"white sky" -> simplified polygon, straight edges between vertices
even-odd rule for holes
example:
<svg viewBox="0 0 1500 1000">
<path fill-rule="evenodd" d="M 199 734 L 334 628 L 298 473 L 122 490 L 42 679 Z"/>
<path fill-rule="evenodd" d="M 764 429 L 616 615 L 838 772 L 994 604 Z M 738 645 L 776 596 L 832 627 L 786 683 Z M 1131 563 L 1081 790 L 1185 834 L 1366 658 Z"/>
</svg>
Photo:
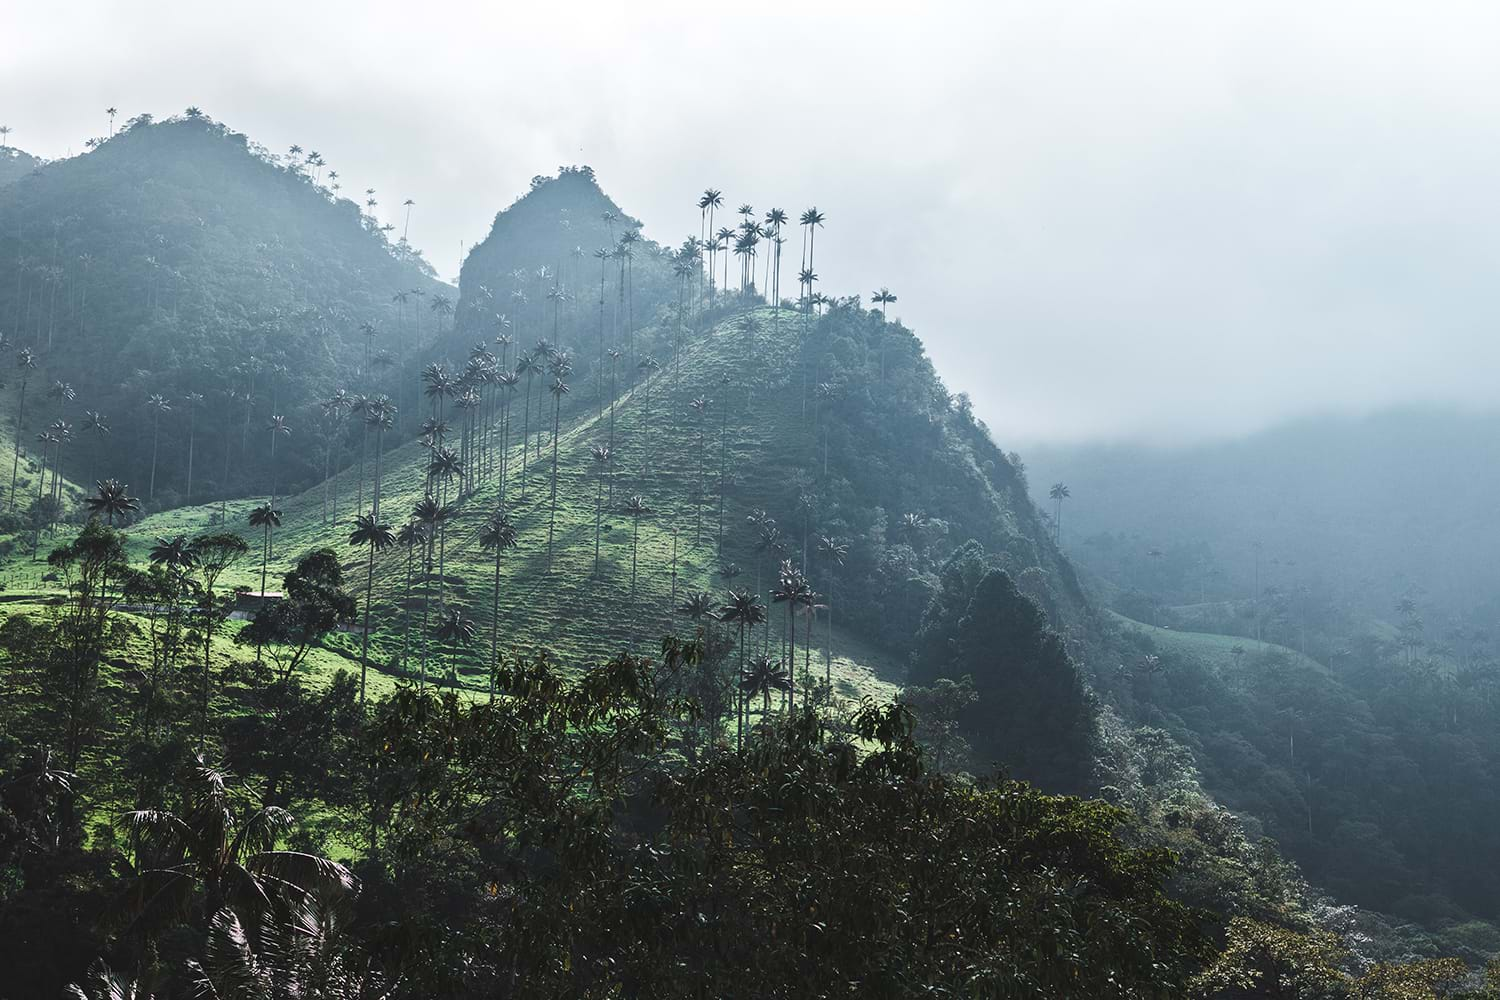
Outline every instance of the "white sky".
<svg viewBox="0 0 1500 1000">
<path fill-rule="evenodd" d="M 353 191 L 374 186 L 389 218 L 407 196 L 417 201 L 411 235 L 446 277 L 455 275 L 460 241 L 474 242 L 532 176 L 572 162 L 593 164 L 604 187 L 658 239 L 673 242 L 699 227 L 695 199 L 706 185 L 724 189 L 727 203 L 826 212 L 816 260 L 824 292 L 846 294 L 888 285 L 901 297 L 894 311 L 921 334 L 952 390 L 967 390 L 1001 443 L 1122 437 L 1169 441 L 1235 434 L 1312 411 L 1361 411 L 1412 400 L 1490 406 L 1500 374 L 1497 190 L 1500 168 L 1500 4 L 1264 1 L 793 3 L 355 3 L 0 3 L 0 117 L 18 147 L 60 157 L 106 129 L 105 106 L 165 116 L 193 104 L 275 150 L 294 143 L 320 151 Z"/>
</svg>

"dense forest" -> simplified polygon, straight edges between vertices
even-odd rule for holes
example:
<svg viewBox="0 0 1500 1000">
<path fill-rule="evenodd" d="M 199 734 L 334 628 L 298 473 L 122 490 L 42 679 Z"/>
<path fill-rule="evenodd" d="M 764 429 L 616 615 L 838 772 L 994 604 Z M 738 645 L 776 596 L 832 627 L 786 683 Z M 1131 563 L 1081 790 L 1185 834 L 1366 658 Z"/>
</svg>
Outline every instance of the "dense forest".
<svg viewBox="0 0 1500 1000">
<path fill-rule="evenodd" d="M 1064 522 L 1088 497 L 1078 480 L 1034 501 L 1026 466 L 945 386 L 888 290 L 825 292 L 817 273 L 825 212 L 732 205 L 718 189 L 684 198 L 685 237 L 651 241 L 584 165 L 537 177 L 466 256 L 457 290 L 441 283 L 405 238 L 414 202 L 343 197 L 338 176 L 311 148 L 273 155 L 194 108 L 165 120 L 138 115 L 79 155 L 0 180 L 0 401 L 11 462 L 0 539 L 0 997 L 328 997 L 1492 997 L 1500 995 L 1489 854 L 1488 700 L 1452 698 L 1427 644 L 1377 643 L 1331 659 L 1259 607 L 1216 612 L 1256 628 L 1216 658 L 1167 629 L 1171 591 L 1074 572 Z"/>
</svg>

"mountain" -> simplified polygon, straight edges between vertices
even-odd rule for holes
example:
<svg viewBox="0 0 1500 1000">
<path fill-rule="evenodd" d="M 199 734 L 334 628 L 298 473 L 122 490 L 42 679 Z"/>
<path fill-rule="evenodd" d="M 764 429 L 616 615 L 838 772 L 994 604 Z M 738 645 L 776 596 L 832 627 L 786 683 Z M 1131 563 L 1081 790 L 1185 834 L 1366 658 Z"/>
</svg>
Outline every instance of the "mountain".
<svg viewBox="0 0 1500 1000">
<path fill-rule="evenodd" d="M 512 669 L 540 658 L 585 678 L 627 649 L 655 652 L 664 634 L 704 635 L 709 657 L 692 690 L 722 718 L 733 703 L 740 654 L 797 664 L 794 699 L 833 707 L 902 694 L 948 770 L 1009 770 L 1052 789 L 1103 793 L 1133 810 L 1132 839 L 1184 855 L 1179 895 L 1201 905 L 1300 926 L 1311 921 L 1312 894 L 1256 835 L 1266 831 L 1350 897 L 1429 916 L 1461 915 L 1456 868 L 1424 872 L 1411 861 L 1434 834 L 1407 822 L 1399 798 L 1431 808 L 1385 745 L 1391 730 L 1318 660 L 1268 642 L 1237 655 L 1222 638 L 1188 641 L 1102 612 L 1056 543 L 1020 464 L 943 384 L 914 333 L 851 298 L 768 304 L 755 290 L 708 283 L 693 262 L 642 237 L 593 256 L 639 228 L 582 166 L 536 180 L 465 260 L 456 304 L 410 251 L 298 161 L 277 161 L 217 123 L 191 115 L 161 123 L 139 121 L 91 154 L 53 165 L 0 192 L 0 232 L 19 229 L 25 262 L 6 307 L 48 370 L 33 377 L 24 434 L 105 402 L 119 407 L 115 435 L 63 459 L 77 479 L 116 474 L 142 488 L 154 463 L 158 497 L 128 527 L 132 560 L 143 565 L 157 540 L 236 529 L 255 545 L 218 585 L 260 591 L 326 548 L 369 617 L 369 689 L 387 695 L 401 682 L 436 683 L 466 702 L 485 695 L 496 655 Z M 327 635 L 303 668 L 318 691 L 349 691 L 338 670 L 364 674 L 366 637 L 358 628 Z M 396 532 L 414 525 L 428 497 L 449 508 L 430 540 L 379 548 L 350 541 L 355 510 L 372 510 Z M 55 598 L 57 586 L 14 540 L 3 582 L 16 602 Z M 224 653 L 224 715 L 255 717 L 257 667 Z M 738 587 L 762 596 L 770 620 L 741 634 L 710 617 Z M 357 397 L 391 396 L 400 413 L 387 424 L 337 405 L 336 389 Z M 121 690 L 158 654 L 136 641 L 113 657 Z M 1360 755 L 1391 765 L 1390 795 L 1345 774 Z M 172 398 L 159 441 L 142 403 L 151 392 Z M 516 546 L 485 547 L 500 512 L 515 526 Z M 190 440 L 211 463 L 186 493 Z M 1360 875 L 1390 855 L 1402 863 L 1385 885 Z M 250 511 L 274 499 L 280 526 L 250 526 Z M 44 391 L 63 377 L 81 387 L 76 402 Z M 812 590 L 792 595 L 779 580 L 781 563 Z M 39 548 L 68 538 L 67 528 L 28 536 Z M 775 682 L 744 718 L 765 721 Z M 209 399 L 185 415 L 177 402 L 193 390 Z M 288 418 L 290 437 L 266 430 L 274 414 Z M 0 412 L 22 409 L 15 383 Z M 180 702 L 200 704 L 184 681 Z"/>
<path fill-rule="evenodd" d="M 20 348 L 32 351 L 37 365 L 23 440 L 56 415 L 40 393 L 60 380 L 73 386 L 79 410 L 100 411 L 112 424 L 113 434 L 70 450 L 75 469 L 95 468 L 147 488 L 155 452 L 160 468 L 151 504 L 158 509 L 188 498 L 187 452 L 196 452 L 192 491 L 199 498 L 244 490 L 264 476 L 272 447 L 263 427 L 272 414 L 285 414 L 295 433 L 313 438 L 317 414 L 312 404 L 369 366 L 382 364 L 389 383 L 363 379 L 372 390 L 397 383 L 441 328 L 442 316 L 423 317 L 392 296 L 438 301 L 450 292 L 404 244 L 392 245 L 374 219 L 344 197 L 308 161 L 276 159 L 223 125 L 196 113 L 158 122 L 143 116 L 87 154 L 47 164 L 0 190 L 0 314 L 9 350 L 0 367 L 14 371 Z M 313 448 L 282 448 L 278 473 L 283 483 L 312 482 L 322 473 Z M 146 403 L 159 395 L 172 409 L 152 412 Z"/>
</svg>

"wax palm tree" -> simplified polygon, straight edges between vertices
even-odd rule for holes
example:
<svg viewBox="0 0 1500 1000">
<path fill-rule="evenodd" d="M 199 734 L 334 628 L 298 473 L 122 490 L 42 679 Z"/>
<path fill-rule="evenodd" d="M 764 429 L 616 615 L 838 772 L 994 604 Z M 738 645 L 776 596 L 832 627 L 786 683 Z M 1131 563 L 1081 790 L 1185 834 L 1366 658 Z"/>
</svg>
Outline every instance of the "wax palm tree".
<svg viewBox="0 0 1500 1000">
<path fill-rule="evenodd" d="M 529 420 L 531 389 L 534 378 L 542 369 L 532 354 L 520 353 L 516 367 L 516 373 L 526 379 L 523 395 L 523 415 L 522 454 L 523 466 L 521 472 L 521 499 L 525 498 L 527 485 L 528 453 L 530 445 L 529 430 Z"/>
<path fill-rule="evenodd" d="M 1058 481 L 1049 489 L 1049 498 L 1053 500 L 1055 509 L 1054 520 L 1054 545 L 1060 545 L 1061 508 L 1064 500 L 1070 498 L 1071 494 L 1068 486 Z"/>
<path fill-rule="evenodd" d="M 111 431 L 108 420 L 98 411 L 86 411 L 81 431 L 93 435 L 96 439 L 102 440 L 110 435 Z M 91 472 L 89 479 L 94 478 Z"/>
<path fill-rule="evenodd" d="M 796 615 L 799 608 L 814 605 L 817 597 L 799 570 L 795 568 L 789 560 L 784 560 L 781 565 L 778 582 L 771 595 L 774 603 L 785 603 L 789 634 L 788 651 L 788 663 L 795 667 L 795 633 Z M 795 675 L 789 690 L 789 704 L 795 708 Z"/>
<path fill-rule="evenodd" d="M 603 497 L 603 483 L 613 456 L 610 448 L 606 445 L 594 444 L 590 449 L 595 471 L 596 483 L 596 522 L 594 560 L 594 575 L 598 577 L 600 566 L 600 537 L 602 521 Z"/>
<path fill-rule="evenodd" d="M 265 429 L 270 434 L 270 456 L 269 460 L 270 478 L 270 502 L 273 506 L 277 498 L 276 465 L 275 460 L 277 438 L 284 436 L 289 436 L 291 431 L 284 416 L 279 414 L 275 414 L 270 417 Z"/>
<path fill-rule="evenodd" d="M 199 393 L 193 392 L 186 395 L 185 400 L 187 405 L 189 421 L 189 444 L 186 497 L 190 500 L 193 494 L 193 479 L 195 448 L 196 414 L 198 407 L 204 400 L 204 396 Z"/>
<path fill-rule="evenodd" d="M 706 209 L 707 215 L 702 237 L 706 242 L 714 232 L 713 217 L 715 210 L 723 206 L 723 200 L 721 192 L 715 189 L 706 189 L 699 203 L 700 210 Z M 710 242 L 708 263 L 709 279 L 709 296 L 711 301 L 714 293 L 714 257 L 715 247 Z"/>
<path fill-rule="evenodd" d="M 730 252 L 735 235 L 734 230 L 722 226 L 714 235 L 714 247 L 717 252 L 723 253 L 724 260 L 723 265 L 723 282 L 722 289 L 727 295 L 728 287 L 728 273 Z"/>
<path fill-rule="evenodd" d="M 171 538 L 158 537 L 148 553 L 149 560 L 152 564 L 162 566 L 175 574 L 191 568 L 197 562 L 197 555 L 186 536 L 180 534 Z"/>
<path fill-rule="evenodd" d="M 40 501 L 47 482 L 47 477 L 53 445 L 60 442 L 60 437 L 50 430 L 38 433 L 35 437 L 41 453 L 41 466 L 38 479 L 37 501 Z"/>
<path fill-rule="evenodd" d="M 701 592 L 686 595 L 684 599 L 676 608 L 677 613 L 696 623 L 712 616 L 715 611 L 715 601 L 711 594 Z"/>
<path fill-rule="evenodd" d="M 804 267 L 798 273 L 799 287 L 803 289 L 799 296 L 805 313 L 810 314 L 814 303 L 814 295 L 812 287 L 819 279 L 815 271 L 809 267 Z"/>
<path fill-rule="evenodd" d="M 377 453 L 372 491 L 372 516 L 379 519 L 382 490 L 383 464 L 383 436 L 394 427 L 397 409 L 387 396 L 381 395 L 367 403 L 365 421 L 367 429 L 373 429 L 376 434 L 376 449 Z"/>
<path fill-rule="evenodd" d="M 49 430 L 56 439 L 52 469 L 52 477 L 50 495 L 60 503 L 62 495 L 62 486 L 60 470 L 62 448 L 73 440 L 73 426 L 61 418 L 49 425 Z"/>
<path fill-rule="evenodd" d="M 439 575 L 440 599 L 445 579 L 445 559 L 446 523 L 452 516 L 452 508 L 446 507 L 447 485 L 450 480 L 463 475 L 463 465 L 456 452 L 446 447 L 438 447 L 433 451 L 428 467 L 428 475 L 439 482 L 440 501 L 450 512 L 449 517 L 441 520 L 438 525 Z"/>
<path fill-rule="evenodd" d="M 928 519 L 924 512 L 908 512 L 903 515 L 898 525 L 898 531 L 908 544 L 915 547 L 928 523 Z"/>
<path fill-rule="evenodd" d="M 497 510 L 487 519 L 479 535 L 479 542 L 482 550 L 494 552 L 495 558 L 492 594 L 492 647 L 489 667 L 490 681 L 489 685 L 490 697 L 493 698 L 495 673 L 498 668 L 498 640 L 500 577 L 502 556 L 504 552 L 517 546 L 518 537 L 516 528 L 504 510 Z"/>
<path fill-rule="evenodd" d="M 781 247 L 784 241 L 781 237 L 782 230 L 788 221 L 788 214 L 782 208 L 773 208 L 766 213 L 764 220 L 767 235 L 772 239 L 774 247 L 768 266 L 774 263 L 774 277 L 768 282 L 773 308 L 779 312 L 779 286 Z"/>
<path fill-rule="evenodd" d="M 783 666 L 766 656 L 759 656 L 751 660 L 739 684 L 740 690 L 746 699 L 759 695 L 763 700 L 763 716 L 769 714 L 771 691 L 779 691 L 789 696 L 793 691 L 791 678 Z"/>
<path fill-rule="evenodd" d="M 452 300 L 445 295 L 438 294 L 433 296 L 430 302 L 430 309 L 436 320 L 438 334 L 443 332 L 445 319 L 453 316 L 454 308 Z"/>
<path fill-rule="evenodd" d="M 405 667 L 410 629 L 410 605 L 413 561 L 415 552 L 420 548 L 424 553 L 428 539 L 425 526 L 413 520 L 409 520 L 397 533 L 397 543 L 405 548 L 406 552 L 405 585 L 402 605 L 403 609 L 403 628 L 401 666 L 404 672 Z"/>
<path fill-rule="evenodd" d="M 183 812 L 152 809 L 127 812 L 119 819 L 143 864 L 122 902 L 123 914 L 148 927 L 163 926 L 196 909 L 214 913 L 227 905 L 247 921 L 268 917 L 280 906 L 289 906 L 299 913 L 319 897 L 356 892 L 358 882 L 345 866 L 313 854 L 273 849 L 291 833 L 295 822 L 286 810 L 273 806 L 256 806 L 254 795 L 233 787 L 231 774 L 207 763 L 201 755 L 195 758 L 182 789 Z"/>
<path fill-rule="evenodd" d="M 442 365 L 434 363 L 426 366 L 421 373 L 424 394 L 428 399 L 432 407 L 432 414 L 435 419 L 441 421 L 444 398 L 452 393 L 453 385 L 452 378 Z"/>
<path fill-rule="evenodd" d="M 570 392 L 569 386 L 558 375 L 549 390 L 554 399 L 554 417 L 550 509 L 548 540 L 548 568 L 551 569 L 553 556 L 553 539 L 555 524 L 557 493 L 559 423 L 560 415 L 560 405 L 562 397 Z"/>
<path fill-rule="evenodd" d="M 698 486 L 695 507 L 695 547 L 701 543 L 702 513 L 702 505 L 705 494 L 704 467 L 705 449 L 705 418 L 712 401 L 700 395 L 688 404 L 696 415 L 698 423 L 698 445 L 697 458 Z"/>
<path fill-rule="evenodd" d="M 742 737 L 745 718 L 745 707 L 743 683 L 747 676 L 746 666 L 747 648 L 747 631 L 767 621 L 766 608 L 757 595 L 744 591 L 730 590 L 726 603 L 719 609 L 718 618 L 737 627 L 740 656 L 738 687 L 742 696 L 738 699 L 737 720 L 737 746 L 742 745 Z"/>
<path fill-rule="evenodd" d="M 162 414 L 171 411 L 171 406 L 169 401 L 159 394 L 153 394 L 148 397 L 147 406 L 152 416 L 153 430 L 153 445 L 150 480 L 148 492 L 148 500 L 154 499 L 154 486 L 157 462 L 159 434 L 159 421 Z"/>
<path fill-rule="evenodd" d="M 500 371 L 495 377 L 495 383 L 501 396 L 501 429 L 502 439 L 500 453 L 500 496 L 502 504 L 506 500 L 508 464 L 508 447 L 511 416 L 511 408 L 515 391 L 519 383 L 519 376 L 513 371 Z"/>
<path fill-rule="evenodd" d="M 457 651 L 460 646 L 468 646 L 474 639 L 477 634 L 476 623 L 464 616 L 460 607 L 450 607 L 445 610 L 442 618 L 434 631 L 434 637 L 440 642 L 448 646 L 449 658 L 449 672 L 452 682 L 456 684 L 456 663 Z"/>
<path fill-rule="evenodd" d="M 362 709 L 365 704 L 371 610 L 373 599 L 373 573 L 376 552 L 384 550 L 395 544 L 397 538 L 388 524 L 379 523 L 374 515 L 356 514 L 355 526 L 349 537 L 350 546 L 368 546 L 367 567 L 367 581 L 361 654 L 360 703 Z"/>
<path fill-rule="evenodd" d="M 29 348 L 18 351 L 16 363 L 20 382 L 14 446 L 12 479 L 10 489 L 9 509 L 14 510 L 16 503 L 16 487 L 19 457 L 21 452 L 21 439 L 24 423 L 24 408 L 26 392 L 29 380 L 36 367 L 33 353 Z"/>
<path fill-rule="evenodd" d="M 428 545 L 424 554 L 424 577 L 430 577 L 433 563 L 433 551 L 441 532 L 445 530 L 446 523 L 455 517 L 457 512 L 452 506 L 441 504 L 430 496 L 424 496 L 413 508 L 413 519 L 423 527 Z M 430 578 L 424 581 L 423 617 L 421 630 L 424 640 L 421 662 L 421 682 L 424 686 L 427 655 L 426 635 L 431 598 Z M 443 585 L 440 578 L 440 590 Z"/>
<path fill-rule="evenodd" d="M 610 360 L 611 376 L 611 396 L 609 420 L 608 445 L 610 449 L 614 450 L 615 426 L 615 411 L 617 396 L 617 375 L 618 361 L 622 354 L 617 348 L 612 348 L 607 352 Z M 610 494 L 610 501 L 613 502 L 613 483 L 611 479 Z"/>
<path fill-rule="evenodd" d="M 765 516 L 763 511 L 752 513 L 746 520 L 754 519 L 755 513 L 762 515 L 758 522 L 759 530 L 755 546 L 757 557 L 757 574 L 756 587 L 758 593 L 761 589 L 764 557 L 769 553 L 775 553 L 781 548 L 783 541 L 782 533 L 773 519 Z"/>
<path fill-rule="evenodd" d="M 47 393 L 48 397 L 58 403 L 60 407 L 76 399 L 76 391 L 69 382 L 59 380 L 55 380 Z"/>
<path fill-rule="evenodd" d="M 645 433 L 644 451 L 645 455 L 645 474 L 650 475 L 651 451 L 651 388 L 654 374 L 661 372 L 661 365 L 653 356 L 645 355 L 636 367 L 645 375 L 645 392 L 643 422 Z"/>
<path fill-rule="evenodd" d="M 822 227 L 826 217 L 816 207 L 812 207 L 802 213 L 799 221 L 804 228 L 805 250 L 805 267 L 810 270 L 814 267 L 814 250 L 816 229 Z"/>
<path fill-rule="evenodd" d="M 888 305 L 897 302 L 897 296 L 886 287 L 882 287 L 872 294 L 872 301 L 880 306 L 882 319 L 882 324 L 886 321 Z M 883 381 L 885 377 L 885 355 L 887 335 L 883 329 L 878 335 L 880 339 L 880 376 Z"/>
<path fill-rule="evenodd" d="M 270 551 L 271 532 L 281 524 L 281 511 L 274 508 L 269 502 L 255 508 L 249 513 L 248 522 L 253 527 L 263 528 L 263 554 L 260 592 L 263 598 L 266 592 L 268 562 Z"/>
<path fill-rule="evenodd" d="M 333 449 L 340 436 L 338 429 L 339 425 L 348 414 L 353 404 L 346 390 L 338 389 L 326 400 L 322 401 L 319 405 L 325 424 L 326 439 L 324 457 L 324 499 L 323 522 L 328 523 L 329 491 L 332 490 L 332 512 L 334 521 L 338 521 L 338 508 L 337 477 L 331 474 L 333 463 Z M 226 471 L 227 469 L 227 448 L 226 450 Z"/>
<path fill-rule="evenodd" d="M 625 505 L 625 510 L 633 519 L 632 554 L 631 597 L 635 597 L 637 577 L 637 560 L 639 525 L 641 517 L 649 515 L 652 511 L 642 496 L 637 494 L 629 498 Z"/>
<path fill-rule="evenodd" d="M 115 516 L 124 517 L 140 509 L 139 499 L 128 495 L 128 486 L 115 479 L 111 478 L 96 483 L 96 493 L 84 500 L 92 518 L 104 514 L 109 526 L 113 527 Z"/>
<path fill-rule="evenodd" d="M 842 567 L 849 551 L 848 545 L 827 536 L 819 536 L 817 550 L 828 575 L 829 596 L 827 604 L 828 619 L 825 630 L 825 684 L 831 686 L 831 639 L 833 608 L 833 594 L 836 570 Z"/>
</svg>

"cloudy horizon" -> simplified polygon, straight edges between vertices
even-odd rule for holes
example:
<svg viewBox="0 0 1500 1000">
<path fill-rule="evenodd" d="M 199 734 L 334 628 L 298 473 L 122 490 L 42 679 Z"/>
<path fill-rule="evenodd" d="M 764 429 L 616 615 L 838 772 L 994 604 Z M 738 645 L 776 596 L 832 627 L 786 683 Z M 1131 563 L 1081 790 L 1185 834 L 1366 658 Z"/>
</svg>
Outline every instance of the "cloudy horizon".
<svg viewBox="0 0 1500 1000">
<path fill-rule="evenodd" d="M 355 191 L 375 187 L 383 217 L 398 222 L 401 201 L 415 200 L 410 236 L 445 277 L 533 176 L 573 162 L 592 164 L 607 192 L 664 243 L 698 231 L 697 196 L 706 185 L 723 189 L 727 203 L 826 212 L 817 263 L 825 293 L 847 295 L 889 285 L 952 390 L 968 392 L 1002 444 L 1121 439 L 1168 442 L 1232 436 L 1319 412 L 1357 414 L 1408 403 L 1492 407 L 1498 307 L 1488 274 L 1500 251 L 1490 180 L 1500 159 L 1500 69 L 1491 60 L 1500 13 L 1476 4 L 1436 4 L 1416 15 L 1397 5 L 1270 3 L 1242 9 L 1158 1 L 1068 5 L 938 3 L 911 15 L 875 15 L 846 3 L 763 4 L 751 15 L 663 2 L 629 10 L 585 4 L 558 18 L 548 10 L 466 13 L 461 5 L 430 3 L 419 13 L 389 4 L 261 5 L 252 16 L 173 3 L 86 5 L 87 17 L 11 7 L 1 13 L 0 117 L 17 147 L 54 159 L 107 130 L 104 107 L 168 116 L 192 104 L 275 151 L 294 143 L 319 151 Z"/>
</svg>

